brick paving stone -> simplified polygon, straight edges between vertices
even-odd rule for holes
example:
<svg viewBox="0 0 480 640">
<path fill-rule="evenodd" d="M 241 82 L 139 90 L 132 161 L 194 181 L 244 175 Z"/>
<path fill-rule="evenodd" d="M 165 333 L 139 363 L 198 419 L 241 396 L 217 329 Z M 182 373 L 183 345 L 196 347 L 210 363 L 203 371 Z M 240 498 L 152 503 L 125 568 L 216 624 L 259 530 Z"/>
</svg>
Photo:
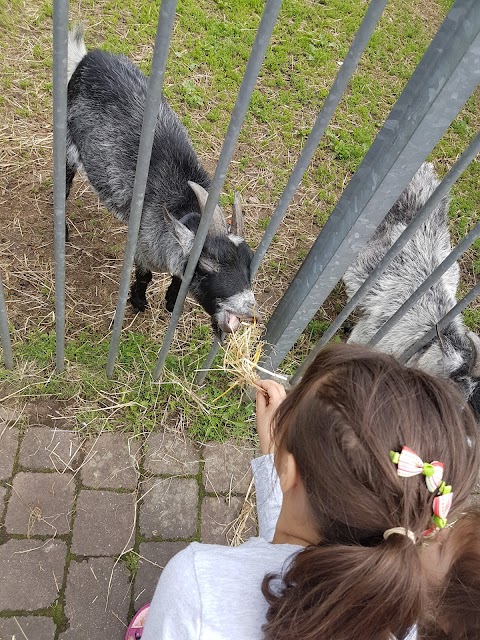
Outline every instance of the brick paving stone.
<svg viewBox="0 0 480 640">
<path fill-rule="evenodd" d="M 7 533 L 30 535 L 52 535 L 68 533 L 70 529 L 70 522 L 75 489 L 71 474 L 19 472 L 14 478 L 12 485 L 12 492 L 9 502 L 5 522 Z"/>
<path fill-rule="evenodd" d="M 58 592 L 63 580 L 66 546 L 64 542 L 59 540 L 50 540 L 43 542 L 36 540 L 12 539 L 0 546 L 0 610 L 19 610 L 32 611 L 50 606 L 58 596 Z"/>
<path fill-rule="evenodd" d="M 198 485 L 195 479 L 176 478 L 160 479 L 152 478 L 144 483 L 144 493 L 143 504 L 140 511 L 140 526 L 141 532 L 145 537 L 160 536 L 166 538 L 189 538 L 196 534 L 198 506 Z"/>
<path fill-rule="evenodd" d="M 49 469 L 61 471 L 67 469 L 76 470 L 80 461 L 82 450 L 81 446 L 82 441 L 69 431 L 44 427 L 29 427 L 21 445 L 19 460 L 20 465 L 29 469 Z"/>
<path fill-rule="evenodd" d="M 56 628 L 53 619 L 40 616 L 17 616 L 8 618 L 0 618 L 0 640 L 22 640 L 25 638 L 33 640 L 54 640 Z"/>
<path fill-rule="evenodd" d="M 121 553 L 132 538 L 135 513 L 135 498 L 133 494 L 94 490 L 83 490 L 79 493 L 73 530 L 72 553 L 82 555 L 113 555 Z"/>
<path fill-rule="evenodd" d="M 146 444 L 145 469 L 154 474 L 179 475 L 197 475 L 199 468 L 199 455 L 193 444 L 189 441 L 183 439 L 179 436 L 172 433 L 154 433 L 148 437 Z"/>
<path fill-rule="evenodd" d="M 139 441 L 121 433 L 104 433 L 97 439 L 85 444 L 87 455 L 80 471 L 82 482 L 85 486 L 96 488 L 116 488 L 135 489 L 138 477 L 137 462 L 140 446 Z"/>
<path fill-rule="evenodd" d="M 134 597 L 134 602 L 135 610 L 139 609 L 144 605 L 151 601 L 158 581 L 163 569 L 169 560 L 176 554 L 188 545 L 184 542 L 149 542 L 145 543 L 141 543 L 139 550 L 140 556 L 137 571 L 135 576 Z"/>
<path fill-rule="evenodd" d="M 5 423 L 9 425 L 12 423 L 17 422 L 22 415 L 22 411 L 18 411 L 14 409 L 9 408 L 0 406 L 0 422 Z"/>
<path fill-rule="evenodd" d="M 203 502 L 201 516 L 201 539 L 203 543 L 218 544 L 226 544 L 230 543 L 239 527 L 241 528 L 241 538 L 244 542 L 249 538 L 257 535 L 256 521 L 253 516 L 249 516 L 244 524 L 235 522 L 239 515 L 244 503 L 244 499 L 237 496 L 233 496 L 226 498 L 220 496 L 218 497 L 206 497 Z"/>
<path fill-rule="evenodd" d="M 4 480 L 8 479 L 12 476 L 14 460 L 17 449 L 19 432 L 16 427 L 9 427 L 7 423 L 0 421 L 0 449 L 1 453 L 0 458 L 0 480 Z"/>
<path fill-rule="evenodd" d="M 124 640 L 130 601 L 130 593 L 129 572 L 125 565 L 120 562 L 115 566 L 109 591 L 108 587 L 115 560 L 111 558 L 91 558 L 82 562 L 71 561 L 69 568 L 65 598 L 65 613 L 69 621 L 69 628 L 60 635 L 60 640 Z"/>
<path fill-rule="evenodd" d="M 253 448 L 249 448 L 243 447 L 232 442 L 225 443 L 216 443 L 204 446 L 203 453 L 205 464 L 203 474 L 204 487 L 207 492 L 222 493 L 234 492 L 235 493 L 246 493 L 248 489 L 251 479 L 250 460 L 254 457 L 255 451 Z"/>
</svg>

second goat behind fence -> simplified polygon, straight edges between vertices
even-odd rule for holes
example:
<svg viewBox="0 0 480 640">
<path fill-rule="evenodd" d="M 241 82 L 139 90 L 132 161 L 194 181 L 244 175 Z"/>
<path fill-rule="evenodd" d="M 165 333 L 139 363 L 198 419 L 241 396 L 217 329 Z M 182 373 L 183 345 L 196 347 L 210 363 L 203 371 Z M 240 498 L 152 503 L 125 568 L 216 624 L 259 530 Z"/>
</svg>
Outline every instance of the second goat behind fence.
<svg viewBox="0 0 480 640">
<path fill-rule="evenodd" d="M 125 57 L 96 50 L 86 53 L 82 26 L 76 26 L 69 35 L 66 193 L 67 198 L 76 170 L 83 169 L 100 199 L 111 212 L 124 222 L 128 222 L 147 90 L 147 80 L 140 70 Z M 206 201 L 211 179 L 201 165 L 184 128 L 166 101 L 162 99 L 156 127 L 135 258 L 136 276 L 131 288 L 130 301 L 135 310 L 144 311 L 147 305 L 146 290 L 154 271 L 171 273 L 173 279 L 166 296 L 167 310 L 173 310 L 183 274 Z M 251 320 L 256 314 L 254 297 L 251 286 L 250 265 L 253 253 L 243 238 L 243 221 L 240 207 L 235 205 L 232 227 L 229 231 L 222 209 L 217 206 L 189 291 L 211 317 L 215 332 L 231 332 L 236 330 L 241 319 Z"/>
<path fill-rule="evenodd" d="M 376 281 L 359 306 L 361 316 L 348 341 L 366 344 L 383 325 L 415 291 L 451 251 L 448 217 L 449 198 L 444 198 L 409 242 Z M 450 378 L 459 385 L 480 421 L 480 338 L 466 327 L 460 314 L 435 338 L 409 360 L 407 364 L 420 368 L 432 374 Z M 367 245 L 344 275 L 348 296 L 352 297 L 428 199 L 439 183 L 431 163 L 424 163 L 376 231 Z M 460 274 L 459 264 L 454 263 L 444 274 L 377 344 L 378 349 L 399 356 L 434 326 L 455 306 Z"/>
</svg>

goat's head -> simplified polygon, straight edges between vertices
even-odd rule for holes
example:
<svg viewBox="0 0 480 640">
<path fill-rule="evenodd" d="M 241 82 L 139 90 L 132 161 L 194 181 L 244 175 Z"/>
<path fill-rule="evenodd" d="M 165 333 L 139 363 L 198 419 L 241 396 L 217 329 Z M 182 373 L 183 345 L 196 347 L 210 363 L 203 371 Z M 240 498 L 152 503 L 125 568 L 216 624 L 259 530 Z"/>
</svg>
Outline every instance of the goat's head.
<svg viewBox="0 0 480 640">
<path fill-rule="evenodd" d="M 223 332 L 228 333 L 236 330 L 241 320 L 251 321 L 258 316 L 255 299 L 251 286 L 250 264 L 253 256 L 253 252 L 243 238 L 243 217 L 238 197 L 236 196 L 233 209 L 232 225 L 229 230 L 222 209 L 217 204 L 209 229 L 190 287 L 190 292 L 212 318 L 212 327 L 217 334 Z M 195 235 L 196 228 L 190 228 L 170 216 L 176 238 L 182 247 L 185 260 L 190 253 Z M 200 207 L 202 214 L 208 197 L 208 192 L 198 184 L 190 182 L 190 186 L 196 194 Z"/>
</svg>

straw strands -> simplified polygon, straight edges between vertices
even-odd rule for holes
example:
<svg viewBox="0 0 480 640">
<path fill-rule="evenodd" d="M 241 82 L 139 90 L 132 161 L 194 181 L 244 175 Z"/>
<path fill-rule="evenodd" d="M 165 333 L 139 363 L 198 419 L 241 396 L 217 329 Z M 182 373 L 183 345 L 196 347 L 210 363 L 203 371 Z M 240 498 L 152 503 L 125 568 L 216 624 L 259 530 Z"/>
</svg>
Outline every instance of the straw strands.
<svg viewBox="0 0 480 640">
<path fill-rule="evenodd" d="M 238 385 L 244 392 L 253 386 L 265 393 L 263 389 L 257 385 L 257 381 L 259 377 L 259 372 L 278 379 L 283 382 L 287 381 L 287 376 L 271 372 L 258 365 L 265 343 L 261 338 L 264 329 L 255 323 L 249 324 L 243 323 L 240 329 L 227 337 L 223 346 L 224 355 L 221 370 L 236 376 L 234 382 L 214 401 L 217 401 Z"/>
</svg>

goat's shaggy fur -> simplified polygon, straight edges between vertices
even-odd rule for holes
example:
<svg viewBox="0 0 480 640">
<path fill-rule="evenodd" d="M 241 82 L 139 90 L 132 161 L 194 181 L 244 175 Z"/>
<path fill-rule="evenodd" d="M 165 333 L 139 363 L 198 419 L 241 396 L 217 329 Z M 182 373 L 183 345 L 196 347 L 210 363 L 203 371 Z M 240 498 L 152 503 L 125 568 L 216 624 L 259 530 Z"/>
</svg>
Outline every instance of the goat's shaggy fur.
<svg viewBox="0 0 480 640">
<path fill-rule="evenodd" d="M 377 280 L 360 304 L 359 309 L 362 313 L 349 338 L 349 342 L 366 344 L 380 328 L 414 292 L 451 251 L 451 245 L 448 224 L 449 198 L 444 198 L 413 237 Z M 463 318 L 459 315 L 435 338 L 409 360 L 407 364 L 420 368 L 432 374 L 451 378 L 460 386 L 480 419 L 480 339 L 466 329 Z M 431 195 L 439 183 L 431 163 L 424 163 L 388 214 L 364 249 L 344 275 L 348 296 L 352 297 Z M 456 303 L 456 293 L 459 281 L 459 267 L 456 262 L 405 315 L 377 345 L 378 349 L 399 356 L 435 325 Z"/>
<path fill-rule="evenodd" d="M 67 146 L 67 198 L 76 170 L 83 169 L 101 201 L 123 222 L 128 222 L 148 82 L 140 70 L 125 57 L 96 50 L 87 53 L 83 37 L 83 28 L 76 26 L 69 36 Z M 143 311 L 147 305 L 145 293 L 153 271 L 172 273 L 173 279 L 167 293 L 167 308 L 172 311 L 210 185 L 210 178 L 199 162 L 185 129 L 167 103 L 162 98 L 156 127 L 135 258 L 136 278 L 132 286 L 130 300 L 135 309 Z M 212 317 L 214 329 L 224 331 L 236 330 L 240 318 L 252 318 L 255 314 L 255 303 L 250 280 L 251 250 L 242 238 L 228 232 L 223 213 L 218 206 L 190 287 L 190 292 Z"/>
</svg>

